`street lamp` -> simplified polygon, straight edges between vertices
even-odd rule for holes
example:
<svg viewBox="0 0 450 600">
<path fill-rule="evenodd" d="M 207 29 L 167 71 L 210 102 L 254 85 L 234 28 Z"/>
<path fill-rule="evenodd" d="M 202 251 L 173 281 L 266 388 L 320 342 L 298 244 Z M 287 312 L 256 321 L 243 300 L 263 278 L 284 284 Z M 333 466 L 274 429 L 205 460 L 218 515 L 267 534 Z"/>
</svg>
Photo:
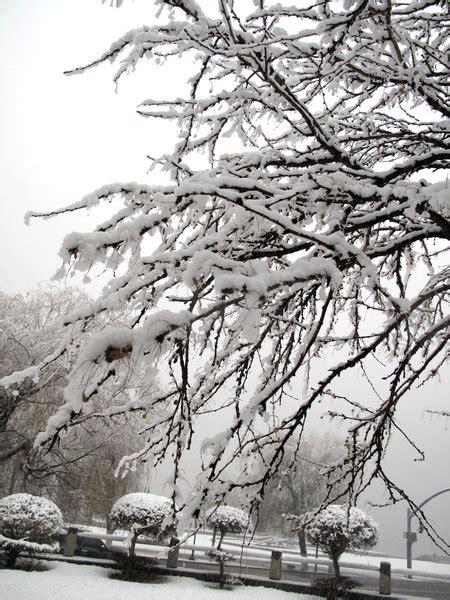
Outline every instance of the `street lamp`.
<svg viewBox="0 0 450 600">
<path fill-rule="evenodd" d="M 412 569 L 412 544 L 417 541 L 417 534 L 411 531 L 411 522 L 413 517 L 417 513 L 412 511 L 408 507 L 407 512 L 407 523 L 406 532 L 403 534 L 406 539 L 406 552 L 407 568 Z M 416 507 L 419 509 L 429 502 L 429 501 L 438 496 L 446 492 L 450 492 L 450 488 L 447 488 L 436 493 L 432 495 L 425 500 Z"/>
</svg>

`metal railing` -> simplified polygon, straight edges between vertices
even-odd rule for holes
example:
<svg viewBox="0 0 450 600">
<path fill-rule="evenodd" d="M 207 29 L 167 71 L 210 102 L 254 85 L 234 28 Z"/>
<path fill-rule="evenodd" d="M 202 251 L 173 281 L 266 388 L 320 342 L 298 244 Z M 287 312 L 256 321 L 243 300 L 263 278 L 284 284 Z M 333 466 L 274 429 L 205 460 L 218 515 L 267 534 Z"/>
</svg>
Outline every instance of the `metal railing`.
<svg viewBox="0 0 450 600">
<path fill-rule="evenodd" d="M 315 571 L 332 571 L 332 561 L 324 557 L 303 556 L 293 549 L 262 547 L 230 545 L 225 542 L 222 550 L 233 557 L 227 564 L 229 570 L 238 571 L 241 576 L 243 572 L 254 571 L 266 576 L 273 580 L 290 579 L 298 567 L 303 575 L 313 572 L 309 569 L 314 566 Z M 218 563 L 207 557 L 206 553 L 211 550 L 211 545 L 185 543 L 173 538 L 170 545 L 143 541 L 136 543 L 136 554 L 142 556 L 151 556 L 157 558 L 159 562 L 169 568 L 176 569 L 181 564 L 199 572 L 207 570 Z M 359 571 L 374 574 L 379 573 L 379 588 L 380 594 L 389 595 L 391 591 L 391 575 L 436 579 L 436 573 L 430 573 L 425 571 L 402 568 L 392 568 L 390 563 L 386 561 L 380 561 L 379 566 L 342 560 L 338 563 L 343 570 Z M 126 535 L 81 531 L 71 526 L 68 532 L 63 552 L 64 556 L 73 556 L 76 548 L 77 537 L 102 540 L 111 543 L 110 547 L 114 552 L 114 542 L 120 542 L 125 543 L 130 537 Z M 450 582 L 450 574 L 439 574 L 438 578 Z"/>
</svg>

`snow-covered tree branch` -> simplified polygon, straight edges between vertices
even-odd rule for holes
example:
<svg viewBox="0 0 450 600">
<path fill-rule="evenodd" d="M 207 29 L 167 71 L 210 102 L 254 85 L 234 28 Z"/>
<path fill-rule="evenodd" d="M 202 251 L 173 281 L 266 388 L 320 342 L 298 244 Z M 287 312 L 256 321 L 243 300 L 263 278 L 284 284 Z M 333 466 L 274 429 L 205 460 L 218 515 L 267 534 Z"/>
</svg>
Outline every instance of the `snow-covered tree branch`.
<svg viewBox="0 0 450 600">
<path fill-rule="evenodd" d="M 206 412 L 223 413 L 223 433 L 204 443 L 203 466 L 190 506 L 193 515 L 204 500 L 224 498 L 231 489 L 243 487 L 258 495 L 282 462 L 287 443 L 302 431 L 311 408 L 335 392 L 338 378 L 352 369 L 365 369 L 372 356 L 387 363 L 389 385 L 375 385 L 378 394 L 367 401 L 347 396 L 334 414 L 348 424 L 348 452 L 341 465 L 330 470 L 330 478 L 349 482 L 339 493 L 353 498 L 375 478 L 383 480 L 393 499 L 405 496 L 384 470 L 383 457 L 392 429 L 402 429 L 395 417 L 396 406 L 411 387 L 436 374 L 445 359 L 449 320 L 447 306 L 450 283 L 445 258 L 449 233 L 449 190 L 443 174 L 449 160 L 446 38 L 449 32 L 445 1 L 351 0 L 333 3 L 322 1 L 290 3 L 176 0 L 158 0 L 160 22 L 129 31 L 94 62 L 71 72 L 79 73 L 107 61 L 117 62 L 116 83 L 144 58 L 162 63 L 182 57 L 188 73 L 177 98 L 144 99 L 138 110 L 144 118 L 174 120 L 180 135 L 172 154 L 154 159 L 155 182 L 162 169 L 170 175 L 171 183 L 114 183 L 103 186 L 75 204 L 47 214 L 56 215 L 114 202 L 119 208 L 90 233 L 70 233 L 63 243 L 61 277 L 70 269 L 87 272 L 99 265 L 113 274 L 100 299 L 66 316 L 66 327 L 87 323 L 99 313 L 128 308 L 127 321 L 83 340 L 62 407 L 38 439 L 39 445 L 49 443 L 61 430 L 90 416 L 90 399 L 123 369 L 146 370 L 150 375 L 165 373 L 165 392 L 111 408 L 111 414 L 140 410 L 146 417 L 142 431 L 142 451 L 124 459 L 123 466 L 145 456 L 158 463 L 173 449 L 174 508 L 182 459 Z M 297 376 L 311 376 L 305 392 L 290 387 Z M 246 466 L 260 460 L 266 468 L 253 478 Z M 322 378 L 311 374 L 326 359 L 328 371 Z M 283 409 L 287 393 L 295 395 L 295 408 Z M 239 463 L 241 477 L 232 469 Z"/>
</svg>

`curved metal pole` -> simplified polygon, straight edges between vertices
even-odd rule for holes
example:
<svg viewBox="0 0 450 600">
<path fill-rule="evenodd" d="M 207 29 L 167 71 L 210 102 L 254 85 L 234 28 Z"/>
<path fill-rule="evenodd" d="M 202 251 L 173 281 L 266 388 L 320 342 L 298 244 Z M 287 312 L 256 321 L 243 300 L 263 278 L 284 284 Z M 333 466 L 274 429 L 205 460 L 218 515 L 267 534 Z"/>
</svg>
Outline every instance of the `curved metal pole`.
<svg viewBox="0 0 450 600">
<path fill-rule="evenodd" d="M 446 492 L 450 492 L 450 488 L 446 488 L 448 489 L 440 490 L 442 491 L 436 493 L 429 497 L 427 499 L 417 506 L 418 509 L 425 505 L 427 503 L 434 498 Z"/>
<path fill-rule="evenodd" d="M 411 532 L 411 522 L 413 517 L 417 513 L 412 511 L 408 507 L 407 512 L 407 526 L 405 535 L 406 539 L 406 550 L 407 568 L 412 568 L 412 545 L 416 540 L 416 534 Z M 419 509 L 429 502 L 429 501 L 442 494 L 448 492 L 450 492 L 450 488 L 447 488 L 432 495 L 423 501 L 421 504 L 417 505 L 417 509 Z"/>
</svg>

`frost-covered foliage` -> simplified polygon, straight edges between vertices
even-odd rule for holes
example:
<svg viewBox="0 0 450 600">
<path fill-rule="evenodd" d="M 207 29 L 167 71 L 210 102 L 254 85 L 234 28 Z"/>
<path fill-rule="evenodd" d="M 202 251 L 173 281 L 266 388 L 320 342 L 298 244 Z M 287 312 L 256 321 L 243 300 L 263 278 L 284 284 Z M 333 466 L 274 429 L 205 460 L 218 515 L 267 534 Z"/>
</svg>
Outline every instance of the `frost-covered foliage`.
<svg viewBox="0 0 450 600">
<path fill-rule="evenodd" d="M 205 553 L 207 557 L 219 563 L 224 563 L 233 560 L 234 556 L 234 555 L 231 554 L 220 550 L 215 549 L 217 548 L 212 548 Z"/>
<path fill-rule="evenodd" d="M 324 509 L 311 520 L 307 516 L 304 520 L 307 525 L 300 525 L 305 528 L 308 540 L 313 544 L 317 544 L 335 563 L 335 573 L 339 557 L 346 551 L 354 549 L 367 549 L 372 547 L 378 542 L 378 527 L 374 520 L 357 507 L 331 505 Z"/>
<path fill-rule="evenodd" d="M 258 497 L 281 463 L 286 442 L 303 428 L 312 408 L 327 397 L 336 399 L 338 381 L 357 368 L 366 376 L 374 359 L 384 361 L 387 369 L 368 378 L 376 392 L 364 399 L 358 393 L 341 399 L 331 415 L 342 419 L 348 428 L 348 453 L 332 476 L 347 483 L 336 495 L 355 494 L 378 476 L 394 498 L 406 495 L 385 473 L 383 457 L 392 428 L 401 429 L 394 416 L 398 403 L 412 387 L 435 375 L 444 361 L 450 320 L 446 307 L 450 283 L 444 251 L 449 237 L 449 190 L 442 171 L 448 166 L 447 28 L 446 3 L 438 0 L 351 0 L 344 2 L 235 2 L 231 0 L 156 0 L 160 11 L 150 25 L 130 30 L 90 65 L 72 71 L 77 74 L 104 62 L 117 62 L 116 82 L 145 58 L 159 63 L 183 58 L 176 97 L 144 99 L 138 112 L 146 118 L 173 120 L 179 126 L 179 140 L 171 154 L 154 159 L 154 179 L 144 183 L 113 181 L 71 205 L 45 215 L 50 216 L 110 204 L 118 207 L 90 233 L 71 233 L 63 241 L 61 278 L 74 269 L 87 274 L 99 266 L 113 275 L 99 299 L 65 317 L 67 328 L 88 322 L 97 314 L 130 307 L 130 315 L 122 324 L 83 339 L 65 394 L 65 403 L 38 438 L 39 445 L 55 439 L 63 429 L 89 417 L 91 402 L 103 385 L 127 368 L 168 375 L 165 391 L 103 410 L 107 416 L 138 410 L 147 418 L 142 430 L 142 450 L 123 460 L 125 466 L 144 456 L 157 465 L 171 448 L 174 454 L 172 503 L 176 504 L 181 461 L 197 431 L 202 435 L 201 416 L 211 411 L 223 412 L 223 432 L 203 445 L 203 466 L 188 507 L 195 517 L 202 503 L 221 501 L 239 485 Z M 251 464 L 260 457 L 265 473 L 255 479 Z M 308 385 L 289 387 L 297 375 L 310 376 Z M 171 180 L 157 180 L 159 169 L 165 170 Z M 152 80 L 152 93 L 165 92 Z M 154 410 L 164 405 L 164 415 Z"/>
<path fill-rule="evenodd" d="M 117 500 L 113 506 L 110 513 L 110 520 L 115 528 L 121 528 L 129 530 L 132 534 L 130 549 L 130 554 L 134 555 L 134 547 L 138 536 L 144 535 L 149 538 L 157 540 L 164 540 L 175 534 L 177 522 L 176 517 L 174 517 L 171 503 L 169 498 L 148 493 L 130 493 Z"/>
<path fill-rule="evenodd" d="M 206 524 L 214 530 L 214 538 L 217 530 L 219 533 L 219 538 L 217 546 L 218 557 L 217 560 L 221 563 L 221 545 L 225 535 L 230 533 L 239 534 L 245 532 L 250 524 L 250 519 L 248 514 L 244 511 L 236 507 L 225 505 L 211 508 L 206 515 Z"/>
<path fill-rule="evenodd" d="M 46 498 L 24 493 L 19 493 L 4 497 L 0 501 L 0 530 L 3 535 L 9 538 L 19 540 L 27 540 L 31 541 L 50 538 L 54 534 L 62 528 L 63 522 L 62 514 L 54 502 Z"/>
<path fill-rule="evenodd" d="M 211 508 L 206 520 L 208 526 L 223 533 L 243 533 L 247 528 L 249 524 L 249 515 L 244 511 L 238 508 L 232 506 L 222 505 L 222 506 Z"/>
<path fill-rule="evenodd" d="M 50 538 L 62 528 L 63 524 L 62 514 L 56 504 L 46 498 L 23 493 L 6 496 L 0 500 L 0 549 L 6 550 L 10 557 L 10 564 L 13 565 L 16 557 L 19 552 L 34 554 L 38 552 L 50 552 L 55 550 L 54 546 L 45 542 L 51 542 Z"/>
</svg>

